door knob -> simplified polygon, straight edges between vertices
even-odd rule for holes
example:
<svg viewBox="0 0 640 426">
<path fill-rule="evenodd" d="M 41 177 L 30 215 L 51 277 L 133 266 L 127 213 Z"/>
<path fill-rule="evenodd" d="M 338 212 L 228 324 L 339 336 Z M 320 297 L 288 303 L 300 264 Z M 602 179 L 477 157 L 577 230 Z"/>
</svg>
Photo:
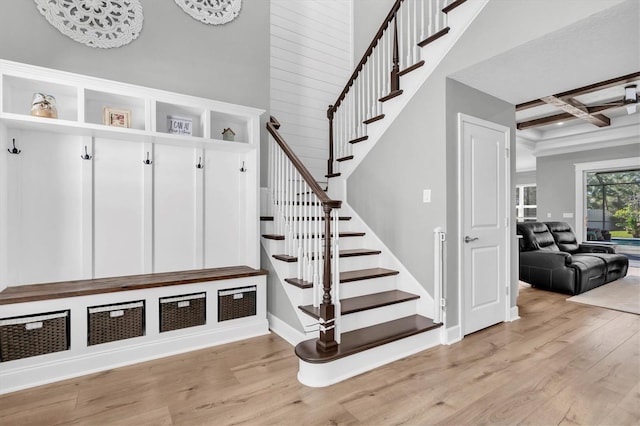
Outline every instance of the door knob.
<svg viewBox="0 0 640 426">
<path fill-rule="evenodd" d="M 464 241 L 466 243 L 468 243 L 478 240 L 478 237 L 474 237 L 472 238 L 468 236 L 465 236 Z"/>
</svg>

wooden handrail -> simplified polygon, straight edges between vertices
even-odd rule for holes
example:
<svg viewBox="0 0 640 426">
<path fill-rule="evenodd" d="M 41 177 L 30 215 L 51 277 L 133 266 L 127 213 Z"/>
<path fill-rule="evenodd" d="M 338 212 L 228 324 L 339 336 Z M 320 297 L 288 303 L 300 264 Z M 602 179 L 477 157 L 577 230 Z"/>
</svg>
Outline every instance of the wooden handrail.
<svg viewBox="0 0 640 426">
<path fill-rule="evenodd" d="M 340 105 L 342 101 L 357 78 L 357 77 L 360 72 L 375 48 L 382 37 L 389 24 L 394 18 L 404 0 L 396 0 L 390 11 L 384 20 L 362 58 L 356 67 L 353 73 L 335 103 L 329 107 L 329 114 L 332 116 Z"/>
<path fill-rule="evenodd" d="M 268 131 L 292 163 L 301 176 L 309 186 L 311 190 L 318 198 L 321 203 L 331 208 L 341 208 L 341 200 L 332 200 L 319 185 L 308 170 L 284 140 L 277 130 L 280 126 L 280 123 L 274 117 L 270 117 L 270 121 L 266 125 Z"/>
</svg>

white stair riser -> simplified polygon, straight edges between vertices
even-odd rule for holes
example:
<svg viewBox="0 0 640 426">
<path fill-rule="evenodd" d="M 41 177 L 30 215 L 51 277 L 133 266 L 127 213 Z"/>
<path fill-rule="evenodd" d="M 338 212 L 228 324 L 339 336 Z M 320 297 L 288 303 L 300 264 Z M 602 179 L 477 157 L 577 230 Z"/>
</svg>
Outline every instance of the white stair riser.
<svg viewBox="0 0 640 426">
<path fill-rule="evenodd" d="M 383 277 L 365 280 L 361 280 L 347 283 L 341 283 L 340 288 L 340 293 L 341 299 L 360 296 L 380 292 L 393 290 L 397 288 L 396 283 L 396 276 L 386 276 L 388 277 Z"/>
<path fill-rule="evenodd" d="M 342 316 L 342 333 L 386 322 L 417 314 L 416 302 L 413 300 L 382 307 L 354 313 Z"/>
<path fill-rule="evenodd" d="M 375 268 L 379 266 L 380 255 L 362 255 L 364 256 L 341 257 L 339 263 L 340 271 L 347 271 L 365 269 Z"/>
<path fill-rule="evenodd" d="M 440 329 L 435 329 L 387 344 L 362 352 L 330 362 L 314 364 L 299 360 L 299 370 L 297 378 L 302 384 L 312 387 L 325 387 L 374 369 L 381 366 L 430 348 L 440 344 Z"/>
</svg>

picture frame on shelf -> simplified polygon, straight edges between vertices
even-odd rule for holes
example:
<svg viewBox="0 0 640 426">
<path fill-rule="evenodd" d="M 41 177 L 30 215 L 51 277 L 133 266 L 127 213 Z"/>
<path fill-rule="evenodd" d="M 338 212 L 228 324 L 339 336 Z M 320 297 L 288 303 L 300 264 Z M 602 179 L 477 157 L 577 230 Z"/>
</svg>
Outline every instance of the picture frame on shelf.
<svg viewBox="0 0 640 426">
<path fill-rule="evenodd" d="M 103 124 L 109 126 L 129 128 L 131 127 L 131 110 L 118 109 L 109 107 L 105 107 L 103 110 Z"/>
<path fill-rule="evenodd" d="M 193 133 L 193 122 L 192 118 L 179 116 L 167 115 L 167 132 L 171 134 L 186 135 L 191 136 Z"/>
</svg>

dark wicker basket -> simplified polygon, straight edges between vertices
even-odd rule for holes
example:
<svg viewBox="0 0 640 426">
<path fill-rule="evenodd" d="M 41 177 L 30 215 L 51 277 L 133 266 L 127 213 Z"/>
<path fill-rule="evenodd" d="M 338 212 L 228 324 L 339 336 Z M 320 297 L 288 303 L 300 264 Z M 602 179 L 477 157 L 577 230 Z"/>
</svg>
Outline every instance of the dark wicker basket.
<svg viewBox="0 0 640 426">
<path fill-rule="evenodd" d="M 218 292 L 218 321 L 223 321 L 256 315 L 256 286 L 248 287 L 232 289 L 220 290 Z"/>
<path fill-rule="evenodd" d="M 192 294 L 172 297 L 160 298 L 160 332 L 164 332 L 179 329 L 202 325 L 206 324 L 206 293 Z"/>
<path fill-rule="evenodd" d="M 144 301 L 136 301 L 109 305 L 88 307 L 88 346 L 142 336 L 144 335 Z"/>
<path fill-rule="evenodd" d="M 10 361 L 50 353 L 69 350 L 69 310 L 32 316 L 7 318 L 0 320 L 0 361 Z"/>
</svg>

